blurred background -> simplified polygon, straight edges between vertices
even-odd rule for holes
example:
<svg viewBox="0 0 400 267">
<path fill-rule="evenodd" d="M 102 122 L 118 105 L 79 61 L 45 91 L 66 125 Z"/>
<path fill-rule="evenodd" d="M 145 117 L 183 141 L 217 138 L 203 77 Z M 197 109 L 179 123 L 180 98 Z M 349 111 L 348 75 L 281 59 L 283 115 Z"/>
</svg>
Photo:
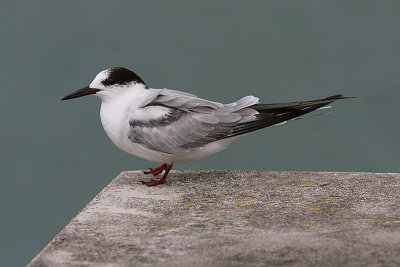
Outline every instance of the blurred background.
<svg viewBox="0 0 400 267">
<path fill-rule="evenodd" d="M 184 165 L 176 165 L 174 169 L 216 169 L 387 172 L 400 172 L 400 121 L 399 116 L 400 88 L 400 1 L 392 1 L 182 1 L 19 1 L 3 0 L 0 4 L 0 56 L 1 108 L 0 257 L 3 266 L 19 266 L 27 264 L 97 193 L 122 171 L 144 169 L 158 165 L 117 150 L 104 132 L 99 117 L 100 100 L 94 96 L 59 103 L 59 98 L 90 83 L 98 72 L 111 66 L 124 66 L 138 73 L 150 87 L 183 90 L 208 99 L 228 103 L 247 95 L 257 95 L 263 103 L 316 99 L 339 93 L 357 98 L 334 103 L 330 114 L 292 122 L 282 126 L 272 127 L 250 134 L 231 145 L 229 149 L 201 161 Z"/>
</svg>

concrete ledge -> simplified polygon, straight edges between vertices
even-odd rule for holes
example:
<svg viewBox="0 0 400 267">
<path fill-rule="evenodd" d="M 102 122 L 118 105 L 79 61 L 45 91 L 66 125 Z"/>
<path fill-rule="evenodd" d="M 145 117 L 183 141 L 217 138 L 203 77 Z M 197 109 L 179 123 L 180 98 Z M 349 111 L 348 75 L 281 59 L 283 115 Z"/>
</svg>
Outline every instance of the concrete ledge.
<svg viewBox="0 0 400 267">
<path fill-rule="evenodd" d="M 139 183 L 145 177 L 140 171 L 128 171 L 120 174 L 75 217 L 32 261 L 28 266 L 225 266 L 267 266 L 274 265 L 297 266 L 301 265 L 338 266 L 363 266 L 367 265 L 400 266 L 400 174 L 311 172 L 173 171 L 170 175 L 167 184 L 150 188 Z"/>
</svg>

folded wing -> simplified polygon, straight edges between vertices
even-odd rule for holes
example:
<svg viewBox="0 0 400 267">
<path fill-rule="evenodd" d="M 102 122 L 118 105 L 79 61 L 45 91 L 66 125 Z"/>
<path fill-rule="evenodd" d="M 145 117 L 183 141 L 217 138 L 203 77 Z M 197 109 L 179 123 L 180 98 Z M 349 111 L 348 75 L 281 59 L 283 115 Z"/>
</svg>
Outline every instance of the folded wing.
<svg viewBox="0 0 400 267">
<path fill-rule="evenodd" d="M 202 99 L 187 93 L 165 89 L 159 91 L 158 96 L 140 110 L 145 113 L 151 110 L 153 114 L 158 112 L 159 116 L 150 120 L 142 120 L 132 116 L 130 120 L 130 128 L 129 139 L 133 142 L 154 150 L 171 154 L 184 153 L 194 149 L 201 149 L 207 144 L 219 140 L 244 134 L 259 129 L 284 122 L 300 116 L 322 107 L 338 99 L 343 99 L 342 95 L 337 95 L 323 99 L 309 101 L 273 104 L 258 104 L 258 98 L 251 96 L 244 97 L 236 102 L 228 104 L 223 104 Z"/>
<path fill-rule="evenodd" d="M 130 120 L 130 132 L 128 137 L 131 141 L 145 146 L 153 150 L 171 154 L 184 153 L 194 149 L 200 149 L 207 144 L 225 138 L 239 122 L 244 121 L 258 112 L 245 108 L 258 103 L 258 98 L 251 96 L 245 97 L 236 102 L 227 105 L 202 99 L 190 94 L 171 90 L 164 89 L 159 91 L 159 95 L 153 101 L 142 108 L 141 113 L 151 109 L 153 114 L 159 111 L 160 116 L 150 120 L 140 120 L 132 116 Z"/>
</svg>

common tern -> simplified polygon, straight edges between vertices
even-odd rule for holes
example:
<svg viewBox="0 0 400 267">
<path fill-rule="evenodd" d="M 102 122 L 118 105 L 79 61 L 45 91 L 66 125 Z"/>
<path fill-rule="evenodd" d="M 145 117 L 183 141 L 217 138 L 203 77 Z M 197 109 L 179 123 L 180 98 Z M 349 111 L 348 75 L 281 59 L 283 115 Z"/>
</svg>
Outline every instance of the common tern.
<svg viewBox="0 0 400 267">
<path fill-rule="evenodd" d="M 105 131 L 114 144 L 120 149 L 133 155 L 155 162 L 162 163 L 159 167 L 143 173 L 157 175 L 165 171 L 161 179 L 141 182 L 148 186 L 156 186 L 164 183 L 174 163 L 184 163 L 199 160 L 223 150 L 236 139 L 250 132 L 270 126 L 282 124 L 288 121 L 296 119 L 305 114 L 324 107 L 334 101 L 347 98 L 340 95 L 335 95 L 322 99 L 285 103 L 259 104 L 259 98 L 252 96 L 247 96 L 235 102 L 228 104 L 223 104 L 203 99 L 189 93 L 174 90 L 149 88 L 143 80 L 135 73 L 123 67 L 113 67 L 100 72 L 89 85 L 63 97 L 60 101 L 71 99 L 93 94 L 99 97 L 102 101 L 100 113 L 101 121 Z"/>
</svg>

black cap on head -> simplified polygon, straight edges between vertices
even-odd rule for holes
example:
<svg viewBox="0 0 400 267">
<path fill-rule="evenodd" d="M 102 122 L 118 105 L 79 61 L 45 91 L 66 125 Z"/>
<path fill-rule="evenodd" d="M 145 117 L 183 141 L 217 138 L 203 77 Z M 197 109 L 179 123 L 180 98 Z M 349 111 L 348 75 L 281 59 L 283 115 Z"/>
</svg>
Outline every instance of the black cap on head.
<svg viewBox="0 0 400 267">
<path fill-rule="evenodd" d="M 102 81 L 102 84 L 106 86 L 115 85 L 113 84 L 124 85 L 132 82 L 144 84 L 147 88 L 147 86 L 143 80 L 135 73 L 123 67 L 114 67 L 109 69 L 109 74 L 108 78 Z"/>
</svg>

